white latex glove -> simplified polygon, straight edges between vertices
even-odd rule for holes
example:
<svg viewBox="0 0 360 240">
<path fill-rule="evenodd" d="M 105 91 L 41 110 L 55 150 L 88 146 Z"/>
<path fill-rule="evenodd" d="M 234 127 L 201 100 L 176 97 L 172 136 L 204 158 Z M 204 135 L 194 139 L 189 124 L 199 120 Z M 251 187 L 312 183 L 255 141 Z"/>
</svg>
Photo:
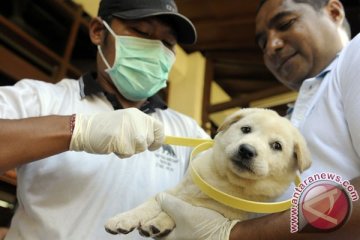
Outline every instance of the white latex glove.
<svg viewBox="0 0 360 240">
<path fill-rule="evenodd" d="M 105 154 L 114 153 L 121 157 L 128 157 L 134 154 L 145 151 L 146 149 L 155 150 L 160 147 L 164 140 L 164 131 L 162 123 L 135 108 L 126 109 L 108 112 L 104 112 L 90 115 L 82 114 L 76 114 L 75 125 L 69 148 L 70 150 L 79 151 L 84 151 L 90 153 Z"/>
<path fill-rule="evenodd" d="M 230 232 L 233 227 L 238 221 L 236 220 L 229 220 L 217 212 L 206 208 L 194 206 L 172 195 L 165 193 L 159 193 L 156 198 L 162 209 L 164 211 L 176 222 L 176 226 L 169 235 L 160 239 L 173 240 L 171 239 L 182 240 L 221 240 L 225 240 L 229 239 Z"/>
</svg>

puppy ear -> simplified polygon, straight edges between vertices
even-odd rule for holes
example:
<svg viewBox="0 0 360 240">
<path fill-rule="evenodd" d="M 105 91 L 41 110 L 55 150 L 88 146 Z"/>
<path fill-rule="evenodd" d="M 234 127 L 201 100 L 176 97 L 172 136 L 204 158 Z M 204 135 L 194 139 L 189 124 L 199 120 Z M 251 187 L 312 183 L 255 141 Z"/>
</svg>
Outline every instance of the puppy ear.
<svg viewBox="0 0 360 240">
<path fill-rule="evenodd" d="M 245 108 L 237 111 L 226 117 L 225 119 L 218 128 L 217 131 L 218 132 L 224 131 L 228 129 L 232 124 L 238 121 L 250 112 L 254 110 L 251 109 L 249 108 Z"/>
<path fill-rule="evenodd" d="M 247 116 L 252 113 L 262 111 L 273 112 L 273 111 L 268 109 L 254 108 L 243 108 L 226 117 L 225 119 L 219 127 L 218 126 L 217 132 L 225 131 L 226 130 L 234 123 L 238 121 L 244 117 Z"/>
<path fill-rule="evenodd" d="M 219 132 L 227 130 L 232 124 L 238 121 L 243 117 L 242 114 L 239 114 L 235 113 L 237 114 L 232 114 L 229 116 L 225 118 L 225 119 L 218 128 L 217 130 L 218 134 Z"/>
<path fill-rule="evenodd" d="M 311 163 L 312 163 L 311 156 L 310 152 L 308 148 L 305 140 L 302 135 L 298 132 L 296 133 L 297 137 L 296 141 L 294 145 L 294 154 L 297 162 L 297 166 L 300 172 L 301 173 L 310 167 Z"/>
</svg>

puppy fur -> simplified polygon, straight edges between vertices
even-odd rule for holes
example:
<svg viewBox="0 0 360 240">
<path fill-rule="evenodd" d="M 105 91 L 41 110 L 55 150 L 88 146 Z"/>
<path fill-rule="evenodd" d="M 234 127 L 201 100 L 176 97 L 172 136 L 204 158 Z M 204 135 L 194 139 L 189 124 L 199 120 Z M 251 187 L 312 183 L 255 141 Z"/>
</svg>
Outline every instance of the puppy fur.
<svg viewBox="0 0 360 240">
<path fill-rule="evenodd" d="M 218 189 L 231 195 L 249 200 L 266 202 L 276 199 L 287 189 L 296 176 L 297 171 L 302 172 L 311 166 L 311 159 L 306 143 L 299 131 L 285 118 L 280 116 L 274 111 L 266 109 L 249 108 L 242 109 L 227 117 L 219 128 L 214 140 L 214 146 L 199 155 L 191 162 L 203 179 Z M 160 207 L 155 198 L 151 199 L 134 209 L 111 218 L 105 227 L 108 232 L 115 234 L 121 233 L 126 234 L 137 228 L 141 235 L 149 237 L 160 237 L 169 233 L 175 226 L 174 222 Z M 182 182 L 167 192 L 193 205 L 208 208 L 216 211 L 231 219 L 244 220 L 250 218 L 250 213 L 226 206 L 208 197 L 194 184 L 188 172 Z"/>
</svg>

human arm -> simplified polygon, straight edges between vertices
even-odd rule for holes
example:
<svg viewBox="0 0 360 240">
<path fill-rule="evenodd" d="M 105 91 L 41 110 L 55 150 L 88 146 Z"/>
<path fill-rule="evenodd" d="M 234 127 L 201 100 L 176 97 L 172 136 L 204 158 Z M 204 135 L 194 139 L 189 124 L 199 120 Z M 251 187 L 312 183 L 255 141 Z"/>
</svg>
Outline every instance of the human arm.
<svg viewBox="0 0 360 240">
<path fill-rule="evenodd" d="M 93 153 L 104 154 L 115 153 L 121 157 L 127 157 L 146 150 L 154 150 L 160 147 L 164 138 L 163 124 L 151 117 L 134 108 L 91 114 L 77 114 L 75 120 L 75 125 L 72 135 L 70 130 L 71 122 L 71 116 L 53 116 L 39 117 L 15 120 L 0 120 L 0 173 L 20 165 L 69 150 L 82 151 Z"/>
<path fill-rule="evenodd" d="M 22 164 L 46 157 L 63 152 L 68 150 L 71 138 L 70 124 L 70 116 L 47 116 L 45 117 L 38 117 L 14 120 L 0 119 L 0 173 L 4 172 Z"/>
<path fill-rule="evenodd" d="M 360 236 L 360 229 L 358 226 L 360 219 L 360 201 L 353 202 L 353 207 L 352 214 L 348 222 L 338 230 L 328 233 L 290 233 L 290 211 L 276 213 L 253 219 L 241 222 L 231 221 L 214 211 L 207 209 L 193 206 L 175 197 L 163 193 L 157 199 L 162 209 L 172 217 L 176 224 L 176 227 L 166 239 L 181 239 L 178 237 L 183 237 L 183 239 L 195 239 L 190 237 L 195 233 L 201 232 L 201 238 L 196 239 L 220 239 L 239 240 L 243 239 L 262 240 L 276 240 L 280 239 L 303 240 L 311 240 L 315 239 L 322 240 L 353 239 L 353 236 Z M 360 189 L 360 176 L 350 181 L 357 191 Z M 224 238 L 223 233 L 230 233 L 228 238 Z M 220 234 L 214 237 L 213 233 Z"/>
<path fill-rule="evenodd" d="M 339 229 L 333 232 L 325 233 L 290 233 L 290 213 L 289 211 L 273 214 L 239 223 L 234 226 L 230 235 L 230 240 L 248 239 L 259 240 L 257 239 L 266 240 L 290 239 L 293 240 L 311 240 L 315 239 L 320 240 L 354 239 L 354 236 L 360 236 L 360 229 L 358 225 L 360 221 L 360 201 L 354 201 L 352 212 L 350 218 L 346 224 Z M 360 189 L 360 176 L 350 181 L 351 183 L 358 192 Z"/>
</svg>

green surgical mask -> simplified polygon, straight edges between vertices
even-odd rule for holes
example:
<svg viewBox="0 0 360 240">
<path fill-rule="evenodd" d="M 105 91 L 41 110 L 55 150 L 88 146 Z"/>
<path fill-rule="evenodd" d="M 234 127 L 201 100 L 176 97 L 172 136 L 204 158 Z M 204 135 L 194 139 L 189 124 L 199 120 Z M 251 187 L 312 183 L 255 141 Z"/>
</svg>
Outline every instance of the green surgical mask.
<svg viewBox="0 0 360 240">
<path fill-rule="evenodd" d="M 110 33 L 114 36 L 116 52 L 114 63 L 112 67 L 108 63 L 103 54 L 100 46 L 97 47 L 100 55 L 107 67 L 106 71 L 109 75 L 114 84 L 120 93 L 127 99 L 133 101 L 138 101 L 146 99 L 151 96 L 155 95 L 159 90 L 166 87 L 166 84 L 170 70 L 175 60 L 175 54 L 165 46 L 163 44 L 160 40 L 152 40 L 128 36 L 120 36 L 115 34 L 105 21 L 103 23 Z"/>
</svg>

